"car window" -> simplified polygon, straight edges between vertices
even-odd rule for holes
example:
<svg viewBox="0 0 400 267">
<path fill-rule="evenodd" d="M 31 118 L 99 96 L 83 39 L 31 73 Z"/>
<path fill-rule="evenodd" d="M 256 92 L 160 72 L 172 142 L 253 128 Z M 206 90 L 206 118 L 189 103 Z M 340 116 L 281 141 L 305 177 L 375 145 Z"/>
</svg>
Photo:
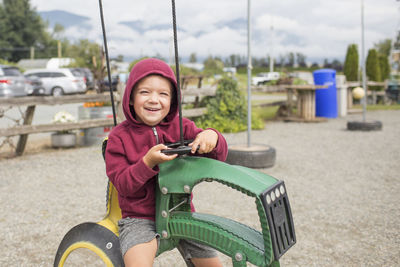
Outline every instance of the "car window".
<svg viewBox="0 0 400 267">
<path fill-rule="evenodd" d="M 51 77 L 56 78 L 61 77 L 65 77 L 67 76 L 63 73 L 59 72 L 53 72 L 52 74 L 51 72 Z"/>
<path fill-rule="evenodd" d="M 76 69 L 71 69 L 72 74 L 77 77 L 84 77 L 84 73 L 83 73 L 80 71 Z"/>
<path fill-rule="evenodd" d="M 3 68 L 4 77 L 5 76 L 20 76 L 22 75 L 18 69 L 16 68 Z"/>
<path fill-rule="evenodd" d="M 29 75 L 33 75 L 38 77 L 41 78 L 46 78 L 51 77 L 50 73 L 48 72 L 40 72 L 31 74 Z"/>
</svg>

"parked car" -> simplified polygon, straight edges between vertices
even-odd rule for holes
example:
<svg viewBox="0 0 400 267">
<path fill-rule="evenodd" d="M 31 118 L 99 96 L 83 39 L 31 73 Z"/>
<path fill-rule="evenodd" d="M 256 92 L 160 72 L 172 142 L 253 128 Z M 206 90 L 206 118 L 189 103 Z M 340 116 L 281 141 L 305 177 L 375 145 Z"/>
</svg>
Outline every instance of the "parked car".
<svg viewBox="0 0 400 267">
<path fill-rule="evenodd" d="M 98 83 L 98 87 L 99 85 L 100 92 L 109 91 L 109 86 L 110 88 L 108 76 L 106 76 L 103 80 L 99 80 Z M 111 78 L 112 81 L 110 82 L 112 83 L 111 86 L 113 91 L 117 91 L 117 87 L 120 80 L 118 75 L 112 75 Z"/>
<path fill-rule="evenodd" d="M 389 99 L 396 103 L 400 102 L 400 85 L 398 81 L 394 79 L 390 79 L 392 80 L 389 80 L 388 85 L 386 89 L 386 94 Z"/>
<path fill-rule="evenodd" d="M 28 83 L 17 67 L 10 66 L 4 65 L 0 65 L 0 97 L 4 97 L 27 96 L 28 91 L 32 89 L 31 85 Z"/>
<path fill-rule="evenodd" d="M 267 73 L 260 73 L 255 76 L 257 77 L 253 77 L 252 80 L 252 84 L 255 85 L 261 85 L 266 83 L 270 81 L 277 80 L 281 77 L 280 76 L 279 72 L 269 72 Z"/>
<path fill-rule="evenodd" d="M 43 82 L 36 76 L 25 76 L 25 77 L 27 81 L 31 86 L 30 90 L 29 88 L 27 94 L 30 95 L 44 95 L 45 93 L 45 89 L 43 85 Z"/>
<path fill-rule="evenodd" d="M 93 73 L 89 70 L 91 69 L 85 68 L 71 68 L 71 70 L 73 73 L 73 74 L 78 76 L 80 75 L 84 77 L 85 78 L 85 82 L 88 90 L 94 88 L 94 78 Z"/>
<path fill-rule="evenodd" d="M 40 69 L 28 70 L 23 74 L 27 77 L 36 76 L 42 80 L 45 90 L 45 94 L 48 95 L 59 96 L 65 94 L 86 93 L 87 89 L 84 77 L 73 73 L 70 69 L 66 68 L 61 68 L 57 69 Z"/>
</svg>

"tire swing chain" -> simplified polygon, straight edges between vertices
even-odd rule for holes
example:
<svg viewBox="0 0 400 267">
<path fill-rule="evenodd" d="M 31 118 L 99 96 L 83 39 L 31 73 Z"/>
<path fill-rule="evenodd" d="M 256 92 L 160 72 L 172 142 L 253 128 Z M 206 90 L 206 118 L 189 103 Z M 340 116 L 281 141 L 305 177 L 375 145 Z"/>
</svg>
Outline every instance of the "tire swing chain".
<svg viewBox="0 0 400 267">
<path fill-rule="evenodd" d="M 172 2 L 172 11 L 173 29 L 174 41 L 175 59 L 175 63 L 177 83 L 177 90 L 178 102 L 179 116 L 180 136 L 180 146 L 184 146 L 183 128 L 182 119 L 181 95 L 180 86 L 180 80 L 179 61 L 178 50 L 177 37 L 176 16 L 175 0 L 171 0 Z"/>
<path fill-rule="evenodd" d="M 173 30 L 174 44 L 175 60 L 175 64 L 177 84 L 177 89 L 176 87 L 177 92 L 178 102 L 179 118 L 180 136 L 179 147 L 172 149 L 162 150 L 161 152 L 165 154 L 171 155 L 172 154 L 184 155 L 190 153 L 190 152 L 192 148 L 188 146 L 185 145 L 185 142 L 183 134 L 182 111 L 181 97 L 180 80 L 179 62 L 178 47 L 177 37 L 176 14 L 175 0 L 171 0 L 172 6 L 172 14 Z"/>
<path fill-rule="evenodd" d="M 99 5 L 101 21 L 103 35 L 104 47 L 106 59 L 107 70 L 108 76 L 109 88 L 111 100 L 112 107 L 113 117 L 114 126 L 118 125 L 117 124 L 115 109 L 114 99 L 112 87 L 111 76 L 111 72 L 110 68 L 108 50 L 107 41 L 105 27 L 104 18 L 103 13 L 102 0 L 99 0 Z"/>
</svg>

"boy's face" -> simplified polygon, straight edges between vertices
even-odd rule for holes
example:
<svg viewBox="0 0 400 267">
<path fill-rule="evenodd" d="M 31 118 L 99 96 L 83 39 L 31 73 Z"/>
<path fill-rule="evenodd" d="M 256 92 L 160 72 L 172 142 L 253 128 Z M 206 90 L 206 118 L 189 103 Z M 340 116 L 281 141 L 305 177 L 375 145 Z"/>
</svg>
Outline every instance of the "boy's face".
<svg viewBox="0 0 400 267">
<path fill-rule="evenodd" d="M 172 88 L 171 84 L 168 79 L 158 75 L 149 75 L 138 82 L 133 91 L 131 95 L 130 104 L 133 105 L 135 113 L 135 119 L 138 121 L 150 126 L 154 126 L 158 124 L 166 117 L 170 110 L 172 93 Z"/>
</svg>

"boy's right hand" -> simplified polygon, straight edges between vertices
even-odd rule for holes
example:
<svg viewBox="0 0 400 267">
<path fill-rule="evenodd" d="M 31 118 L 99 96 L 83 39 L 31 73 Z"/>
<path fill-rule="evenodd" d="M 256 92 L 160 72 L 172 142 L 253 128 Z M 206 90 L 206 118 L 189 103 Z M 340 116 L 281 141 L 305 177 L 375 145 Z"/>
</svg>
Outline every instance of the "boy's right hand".
<svg viewBox="0 0 400 267">
<path fill-rule="evenodd" d="M 158 144 L 150 149 L 143 158 L 144 163 L 150 168 L 154 168 L 157 165 L 161 163 L 175 159 L 178 155 L 176 154 L 171 155 L 167 155 L 161 152 L 161 150 L 168 149 L 167 145 L 162 144 Z"/>
</svg>

